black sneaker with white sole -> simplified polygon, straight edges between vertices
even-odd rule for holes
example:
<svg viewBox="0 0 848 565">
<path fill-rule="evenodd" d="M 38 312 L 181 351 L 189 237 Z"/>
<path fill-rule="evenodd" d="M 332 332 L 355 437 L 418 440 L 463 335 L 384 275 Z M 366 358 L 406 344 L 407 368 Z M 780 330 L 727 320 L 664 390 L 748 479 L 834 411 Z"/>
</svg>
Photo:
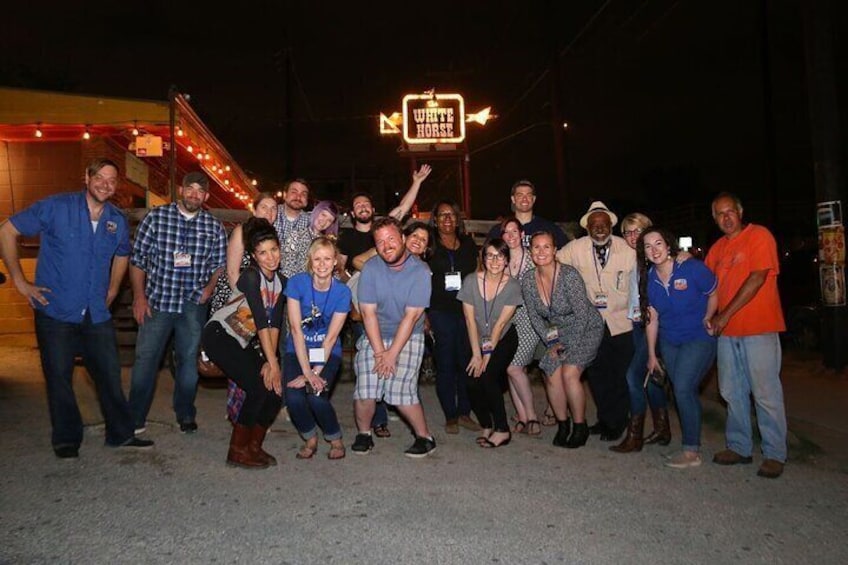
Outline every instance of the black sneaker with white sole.
<svg viewBox="0 0 848 565">
<path fill-rule="evenodd" d="M 352 446 L 351 445 L 351 450 L 358 455 L 363 455 L 369 453 L 374 447 L 374 442 L 371 434 L 365 433 L 358 433 Z"/>
<path fill-rule="evenodd" d="M 415 441 L 412 446 L 405 451 L 405 456 L 413 458 L 423 458 L 433 453 L 436 448 L 436 444 L 433 438 L 416 437 Z"/>
</svg>

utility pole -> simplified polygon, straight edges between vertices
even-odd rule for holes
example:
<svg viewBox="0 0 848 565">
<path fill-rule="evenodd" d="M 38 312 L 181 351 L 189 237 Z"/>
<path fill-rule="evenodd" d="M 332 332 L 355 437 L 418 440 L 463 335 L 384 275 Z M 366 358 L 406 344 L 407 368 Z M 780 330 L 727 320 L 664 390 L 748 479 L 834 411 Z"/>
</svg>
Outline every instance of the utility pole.
<svg viewBox="0 0 848 565">
<path fill-rule="evenodd" d="M 835 223 L 835 214 L 827 214 L 824 223 L 819 209 L 829 206 L 840 209 L 845 199 L 845 186 L 842 171 L 842 150 L 839 128 L 839 111 L 836 92 L 830 7 L 830 0 L 803 0 L 802 5 L 804 28 L 808 99 L 816 195 L 818 204 L 819 238 L 821 247 L 825 236 L 835 238 L 834 248 L 838 249 L 841 237 L 841 259 L 837 253 L 828 260 L 824 247 L 820 248 L 819 274 L 822 291 L 822 350 L 824 366 L 840 372 L 848 363 L 848 308 L 845 304 L 845 241 L 841 215 Z M 822 223 L 834 226 L 823 228 Z"/>
</svg>

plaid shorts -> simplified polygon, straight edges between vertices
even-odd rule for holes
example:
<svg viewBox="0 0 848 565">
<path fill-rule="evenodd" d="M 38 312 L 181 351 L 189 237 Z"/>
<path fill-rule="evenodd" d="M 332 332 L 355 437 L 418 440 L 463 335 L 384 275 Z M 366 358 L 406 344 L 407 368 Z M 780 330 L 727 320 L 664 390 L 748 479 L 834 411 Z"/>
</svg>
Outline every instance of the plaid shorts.
<svg viewBox="0 0 848 565">
<path fill-rule="evenodd" d="M 373 370 L 375 363 L 374 353 L 367 335 L 362 335 L 357 342 L 356 346 L 357 350 L 354 361 L 354 367 L 357 378 L 354 393 L 354 400 L 381 399 L 391 405 L 412 405 L 420 403 L 418 395 L 418 377 L 424 350 L 424 334 L 412 334 L 398 356 L 396 374 L 388 379 L 379 378 Z M 385 348 L 391 347 L 392 339 L 383 339 Z"/>
</svg>

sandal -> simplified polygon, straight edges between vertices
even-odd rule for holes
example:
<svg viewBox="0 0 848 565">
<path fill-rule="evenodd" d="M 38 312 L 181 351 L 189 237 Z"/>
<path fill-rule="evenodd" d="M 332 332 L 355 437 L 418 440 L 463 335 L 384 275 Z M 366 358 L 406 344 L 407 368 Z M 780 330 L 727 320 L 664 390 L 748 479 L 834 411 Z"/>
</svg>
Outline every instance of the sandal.
<svg viewBox="0 0 848 565">
<path fill-rule="evenodd" d="M 344 445 L 332 445 L 332 443 L 327 456 L 329 460 L 336 460 L 345 458 L 346 452 Z"/>
<path fill-rule="evenodd" d="M 541 428 L 539 420 L 529 420 L 527 423 L 527 429 L 526 433 L 530 436 L 541 436 Z"/>
<path fill-rule="evenodd" d="M 310 459 L 314 456 L 317 451 L 317 439 L 312 443 L 309 441 L 306 442 L 296 455 L 296 459 Z"/>
<path fill-rule="evenodd" d="M 391 433 L 386 424 L 382 424 L 374 428 L 374 435 L 380 438 L 387 438 L 391 437 Z"/>
<path fill-rule="evenodd" d="M 525 433 L 527 433 L 527 423 L 519 420 L 520 421 L 517 421 L 512 430 L 512 433 L 520 434 Z"/>
<path fill-rule="evenodd" d="M 553 426 L 557 424 L 556 416 L 551 412 L 549 407 L 545 409 L 543 417 L 541 424 L 545 426 Z"/>
</svg>

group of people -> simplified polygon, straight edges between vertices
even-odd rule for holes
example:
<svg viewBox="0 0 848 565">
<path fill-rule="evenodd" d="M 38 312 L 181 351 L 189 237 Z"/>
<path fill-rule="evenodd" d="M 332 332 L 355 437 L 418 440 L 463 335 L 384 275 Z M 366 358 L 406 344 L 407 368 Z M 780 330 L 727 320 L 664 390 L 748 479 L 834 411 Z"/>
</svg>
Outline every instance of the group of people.
<svg viewBox="0 0 848 565">
<path fill-rule="evenodd" d="M 515 433 L 539 438 L 543 424 L 555 424 L 554 446 L 579 449 L 594 433 L 616 453 L 639 452 L 645 444 L 669 445 L 672 437 L 663 378 L 670 380 L 682 434 L 681 449 L 665 465 L 683 469 L 700 465 L 701 382 L 718 357 L 719 389 L 728 406 L 727 445 L 712 461 L 724 465 L 752 463 L 753 445 L 749 401 L 754 397 L 764 456 L 759 476 L 780 477 L 786 458 L 786 425 L 780 381 L 780 331 L 785 330 L 776 285 L 778 266 L 775 240 L 765 227 L 744 223 L 741 201 L 725 192 L 712 201 L 712 215 L 724 236 L 711 248 L 704 263 L 679 249 L 673 234 L 636 212 L 621 221 L 622 237 L 612 234 L 619 218 L 600 201 L 593 202 L 579 222 L 587 234 L 571 241 L 556 224 L 535 214 L 536 190 L 529 180 L 516 181 L 511 190 L 512 215 L 494 227 L 480 249 L 465 229 L 458 205 L 447 199 L 435 203 L 428 222 L 403 223 L 431 169 L 426 164 L 412 174 L 412 184 L 397 208 L 378 218 L 370 195 L 358 192 L 350 202 L 352 228 L 339 229 L 339 207 L 331 201 L 318 201 L 309 212 L 309 185 L 301 178 L 286 184 L 281 205 L 271 194 L 260 193 L 252 206 L 253 217 L 230 232 L 202 207 L 209 195 L 209 179 L 199 171 L 184 175 L 176 202 L 151 210 L 141 221 L 131 246 L 126 218 L 109 201 L 120 180 L 117 164 L 98 158 L 86 168 L 84 192 L 52 196 L 11 217 L 0 229 L 0 251 L 17 289 L 32 304 L 48 393 L 55 454 L 76 458 L 82 439 L 82 424 L 71 385 L 74 357 L 80 353 L 97 386 L 106 425 L 107 445 L 148 449 L 153 444 L 143 436 L 164 349 L 173 335 L 175 359 L 173 409 L 181 433 L 196 432 L 197 350 L 217 364 L 229 380 L 227 413 L 233 425 L 226 462 L 251 469 L 277 464 L 262 444 L 284 401 L 303 444 L 296 457 L 308 460 L 319 451 L 319 435 L 329 444 L 328 459 L 346 457 L 341 426 L 329 397 L 341 367 L 343 331 L 348 327 L 355 339 L 354 438 L 351 451 L 363 455 L 375 448 L 374 437 L 389 437 L 387 406 L 395 408 L 415 434 L 406 456 L 425 457 L 437 448 L 418 395 L 418 375 L 429 332 L 437 371 L 436 388 L 446 434 L 458 434 L 461 427 L 477 432 L 476 443 L 486 449 L 507 446 Z M 133 314 L 139 326 L 129 399 L 122 392 L 115 334 L 109 310 L 128 268 L 133 294 Z M 29 282 L 20 268 L 16 239 L 20 235 L 42 235 L 35 285 Z M 535 359 L 544 375 L 548 422 L 538 417 L 527 367 Z M 597 408 L 597 422 L 587 423 L 584 378 Z M 503 396 L 508 391 L 515 411 L 511 423 Z M 648 407 L 654 431 L 643 436 Z"/>
</svg>

